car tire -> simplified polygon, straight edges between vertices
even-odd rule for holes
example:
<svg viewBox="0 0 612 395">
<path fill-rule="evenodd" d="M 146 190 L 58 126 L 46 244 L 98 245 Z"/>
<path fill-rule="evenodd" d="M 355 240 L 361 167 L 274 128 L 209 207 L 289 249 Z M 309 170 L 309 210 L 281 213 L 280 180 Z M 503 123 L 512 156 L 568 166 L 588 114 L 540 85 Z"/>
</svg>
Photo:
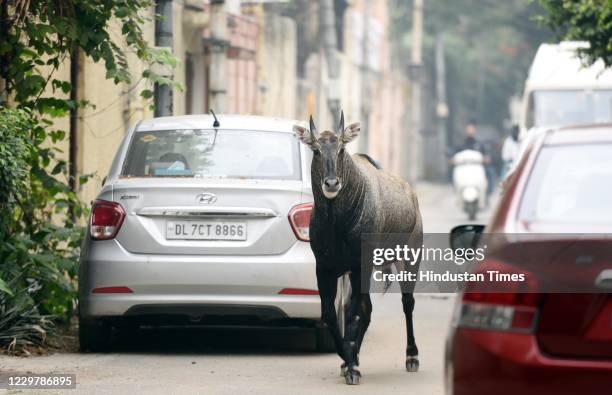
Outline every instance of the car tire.
<svg viewBox="0 0 612 395">
<path fill-rule="evenodd" d="M 331 353 L 336 352 L 336 349 L 333 337 L 330 330 L 325 324 L 321 326 L 316 328 L 316 347 L 318 352 L 325 353 Z"/>
<path fill-rule="evenodd" d="M 109 350 L 111 341 L 112 328 L 110 324 L 102 321 L 92 320 L 83 320 L 79 318 L 79 344 L 81 352 L 104 352 Z"/>
</svg>

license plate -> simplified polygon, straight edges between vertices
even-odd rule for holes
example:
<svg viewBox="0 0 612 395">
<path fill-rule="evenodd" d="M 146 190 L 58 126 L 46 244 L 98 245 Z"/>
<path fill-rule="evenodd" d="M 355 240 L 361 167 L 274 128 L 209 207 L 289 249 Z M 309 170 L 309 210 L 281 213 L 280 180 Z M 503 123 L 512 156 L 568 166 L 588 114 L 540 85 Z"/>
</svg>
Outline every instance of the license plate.
<svg viewBox="0 0 612 395">
<path fill-rule="evenodd" d="M 187 221 L 167 221 L 166 232 L 166 239 L 199 240 L 246 240 L 247 234 L 247 226 L 245 222 L 232 222 L 210 221 L 196 221 L 191 220 Z"/>
</svg>

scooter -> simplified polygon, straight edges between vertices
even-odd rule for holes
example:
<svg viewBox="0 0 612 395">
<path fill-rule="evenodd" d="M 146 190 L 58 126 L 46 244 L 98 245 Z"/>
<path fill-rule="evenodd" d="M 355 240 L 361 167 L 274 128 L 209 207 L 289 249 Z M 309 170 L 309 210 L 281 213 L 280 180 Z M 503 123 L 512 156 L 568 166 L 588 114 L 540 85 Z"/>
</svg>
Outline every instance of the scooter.
<svg viewBox="0 0 612 395">
<path fill-rule="evenodd" d="M 474 150 L 466 149 L 455 154 L 451 160 L 454 165 L 453 174 L 453 182 L 458 203 L 467 214 L 469 220 L 475 220 L 478 211 L 484 209 L 486 202 L 487 182 L 485 166 L 484 167 L 485 159 L 481 152 Z"/>
</svg>

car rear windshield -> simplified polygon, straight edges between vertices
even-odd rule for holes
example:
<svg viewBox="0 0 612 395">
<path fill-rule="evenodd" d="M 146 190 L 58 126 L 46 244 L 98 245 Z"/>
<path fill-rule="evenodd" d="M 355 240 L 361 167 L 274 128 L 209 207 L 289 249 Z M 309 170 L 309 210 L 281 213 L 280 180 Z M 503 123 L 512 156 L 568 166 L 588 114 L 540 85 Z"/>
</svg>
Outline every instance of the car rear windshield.
<svg viewBox="0 0 612 395">
<path fill-rule="evenodd" d="M 239 130 L 166 130 L 150 132 L 136 132 L 131 142 L 122 170 L 122 177 L 197 177 L 284 179 L 300 179 L 299 148 L 298 142 L 288 133 Z"/>
<path fill-rule="evenodd" d="M 544 147 L 538 156 L 531 175 L 530 175 L 519 213 L 521 219 L 531 222 L 553 222 L 575 224 L 608 224 L 612 223 L 612 156 L 612 144 L 586 144 L 584 145 L 561 145 Z"/>
</svg>

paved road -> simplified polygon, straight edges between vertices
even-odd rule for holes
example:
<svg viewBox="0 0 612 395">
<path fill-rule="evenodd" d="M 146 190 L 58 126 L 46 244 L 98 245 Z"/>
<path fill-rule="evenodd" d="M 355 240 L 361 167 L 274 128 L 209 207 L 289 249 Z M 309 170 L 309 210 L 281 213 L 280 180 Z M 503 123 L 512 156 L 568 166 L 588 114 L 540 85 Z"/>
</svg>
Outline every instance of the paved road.
<svg viewBox="0 0 612 395">
<path fill-rule="evenodd" d="M 41 357 L 21 358 L 0 357 L 0 370 L 41 373 L 56 372 L 77 374 L 78 393 L 149 393 L 153 394 L 188 393 L 326 394 L 333 393 L 368 394 L 374 393 L 423 394 L 443 394 L 443 346 L 454 302 L 454 296 L 432 295 L 416 295 L 415 320 L 415 333 L 420 352 L 421 367 L 419 373 L 407 373 L 404 368 L 405 326 L 399 294 L 373 295 L 373 318 L 360 355 L 363 378 L 361 387 L 348 387 L 339 375 L 340 360 L 337 356 L 313 353 L 297 346 L 312 341 L 311 333 L 294 331 L 214 330 L 209 329 L 140 331 L 137 339 L 130 339 L 129 344 L 120 344 L 119 349 L 109 354 L 87 354 L 65 353 Z M 423 183 L 418 189 L 426 232 L 446 233 L 456 224 L 465 223 L 465 216 L 455 208 L 450 187 Z M 54 391 L 40 391 L 47 395 Z"/>
</svg>

